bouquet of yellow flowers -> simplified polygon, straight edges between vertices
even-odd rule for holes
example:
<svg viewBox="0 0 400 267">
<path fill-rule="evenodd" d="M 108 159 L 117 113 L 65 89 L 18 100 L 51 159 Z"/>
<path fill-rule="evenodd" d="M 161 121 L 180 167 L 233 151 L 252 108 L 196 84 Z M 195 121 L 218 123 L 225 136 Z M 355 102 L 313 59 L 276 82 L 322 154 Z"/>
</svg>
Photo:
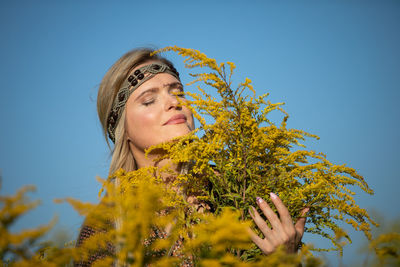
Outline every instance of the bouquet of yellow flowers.
<svg viewBox="0 0 400 267">
<path fill-rule="evenodd" d="M 374 223 L 366 211 L 355 203 L 350 186 L 356 185 L 368 194 L 374 194 L 364 179 L 355 170 L 344 165 L 333 165 L 324 154 L 306 150 L 301 141 L 308 137 L 319 138 L 301 130 L 287 128 L 288 114 L 281 108 L 282 103 L 270 103 L 267 99 L 268 94 L 257 96 L 249 78 L 234 88 L 231 79 L 235 66 L 232 62 L 220 63 L 196 50 L 176 47 L 163 48 L 157 52 L 174 51 L 185 58 L 186 68 L 205 68 L 206 71 L 193 74 L 194 80 L 189 84 L 202 83 L 197 87 L 200 93 L 187 93 L 192 99 L 188 104 L 201 125 L 192 134 L 171 142 L 158 145 L 155 149 L 161 148 L 168 152 L 165 156 L 177 163 L 192 162 L 188 174 L 180 176 L 176 182 L 193 190 L 213 207 L 216 215 L 224 208 L 230 208 L 240 213 L 240 219 L 244 221 L 251 218 L 247 211 L 257 196 L 265 197 L 271 192 L 278 194 L 294 219 L 299 218 L 301 209 L 310 207 L 307 217 L 307 232 L 318 234 L 331 240 L 334 246 L 330 249 L 342 250 L 341 245 L 337 241 L 337 235 L 343 232 L 338 222 L 343 221 L 351 225 L 355 230 L 362 231 L 370 239 L 370 225 Z M 270 111 L 279 110 L 285 115 L 283 121 L 277 126 L 269 118 Z M 344 234 L 345 238 L 352 242 L 348 235 Z M 215 90 L 214 94 L 209 92 Z"/>
</svg>

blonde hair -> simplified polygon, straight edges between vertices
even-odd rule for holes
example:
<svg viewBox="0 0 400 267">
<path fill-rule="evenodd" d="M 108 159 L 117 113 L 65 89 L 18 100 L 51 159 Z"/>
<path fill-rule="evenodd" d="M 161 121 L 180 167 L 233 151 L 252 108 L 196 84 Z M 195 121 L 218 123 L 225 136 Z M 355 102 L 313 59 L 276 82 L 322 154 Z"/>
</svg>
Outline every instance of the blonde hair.
<svg viewBox="0 0 400 267">
<path fill-rule="evenodd" d="M 97 100 L 97 110 L 107 144 L 111 148 L 107 132 L 108 117 L 112 108 L 113 103 L 118 91 L 131 72 L 135 67 L 148 61 L 159 61 L 166 64 L 170 67 L 174 66 L 169 60 L 157 55 L 150 56 L 153 50 L 148 48 L 139 48 L 128 52 L 115 62 L 107 72 L 100 83 Z M 125 127 L 125 109 L 124 109 L 116 127 L 115 134 L 115 143 L 112 152 L 111 165 L 110 163 L 109 176 L 122 167 L 125 171 L 131 171 L 137 169 L 135 160 L 130 150 Z"/>
</svg>

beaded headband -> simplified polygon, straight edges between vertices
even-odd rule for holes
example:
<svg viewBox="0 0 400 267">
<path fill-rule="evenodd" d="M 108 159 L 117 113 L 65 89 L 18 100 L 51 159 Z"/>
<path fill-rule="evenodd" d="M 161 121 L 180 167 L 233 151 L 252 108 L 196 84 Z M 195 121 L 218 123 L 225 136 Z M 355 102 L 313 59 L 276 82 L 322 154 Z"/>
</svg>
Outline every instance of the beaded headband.
<svg viewBox="0 0 400 267">
<path fill-rule="evenodd" d="M 176 69 L 165 64 L 160 62 L 147 65 L 135 70 L 133 74 L 128 76 L 127 80 L 125 80 L 118 92 L 114 100 L 112 109 L 108 117 L 107 124 L 107 131 L 110 139 L 115 143 L 115 130 L 122 112 L 129 97 L 139 86 L 148 80 L 152 78 L 157 74 L 162 73 L 167 73 L 172 75 L 180 81 L 179 74 Z"/>
</svg>

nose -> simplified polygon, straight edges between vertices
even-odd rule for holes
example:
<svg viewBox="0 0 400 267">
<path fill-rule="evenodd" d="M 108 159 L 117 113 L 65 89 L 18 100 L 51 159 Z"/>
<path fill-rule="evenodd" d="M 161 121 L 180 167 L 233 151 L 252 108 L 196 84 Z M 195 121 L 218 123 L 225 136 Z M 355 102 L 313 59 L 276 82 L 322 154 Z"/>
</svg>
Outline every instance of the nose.
<svg viewBox="0 0 400 267">
<path fill-rule="evenodd" d="M 182 108 L 178 100 L 176 95 L 168 93 L 166 97 L 165 109 L 167 110 L 174 109 L 180 109 Z"/>
</svg>

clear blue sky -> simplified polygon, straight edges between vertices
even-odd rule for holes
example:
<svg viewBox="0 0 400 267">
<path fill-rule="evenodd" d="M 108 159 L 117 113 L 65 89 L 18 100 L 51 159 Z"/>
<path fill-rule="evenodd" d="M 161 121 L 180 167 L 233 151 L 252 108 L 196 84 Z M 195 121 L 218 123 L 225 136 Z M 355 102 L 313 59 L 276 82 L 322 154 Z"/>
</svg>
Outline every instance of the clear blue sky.
<svg viewBox="0 0 400 267">
<path fill-rule="evenodd" d="M 378 211 L 389 219 L 400 216 L 399 199 L 400 178 L 397 170 L 399 159 L 399 108 L 397 103 L 400 99 L 400 1 L 152 1 L 0 1 L 0 75 L 1 79 L 0 102 L 0 167 L 2 175 L 2 194 L 10 194 L 25 184 L 35 184 L 39 190 L 31 197 L 42 199 L 42 206 L 19 222 L 20 227 L 32 226 L 49 221 L 57 213 L 61 225 L 74 235 L 78 230 L 82 220 L 67 204 L 52 204 L 53 199 L 69 196 L 88 201 L 96 201 L 99 187 L 95 179 L 97 175 L 105 178 L 109 163 L 109 152 L 102 135 L 96 112 L 97 86 L 108 68 L 127 50 L 140 46 L 162 47 L 172 45 L 197 49 L 220 61 L 234 61 L 237 66 L 237 80 L 247 77 L 252 79 L 258 94 L 269 92 L 271 101 L 284 101 L 286 111 L 290 114 L 289 127 L 302 129 L 320 136 L 320 141 L 306 142 L 311 149 L 324 152 L 332 162 L 349 165 L 359 171 L 375 191 L 374 197 L 361 193 L 356 196 L 358 203 L 365 208 Z M 168 54 L 181 73 L 186 74 L 179 57 Z M 345 249 L 345 262 L 351 262 L 352 247 Z M 364 240 L 361 235 L 355 234 L 355 247 Z M 306 234 L 304 242 L 319 242 Z"/>
</svg>

